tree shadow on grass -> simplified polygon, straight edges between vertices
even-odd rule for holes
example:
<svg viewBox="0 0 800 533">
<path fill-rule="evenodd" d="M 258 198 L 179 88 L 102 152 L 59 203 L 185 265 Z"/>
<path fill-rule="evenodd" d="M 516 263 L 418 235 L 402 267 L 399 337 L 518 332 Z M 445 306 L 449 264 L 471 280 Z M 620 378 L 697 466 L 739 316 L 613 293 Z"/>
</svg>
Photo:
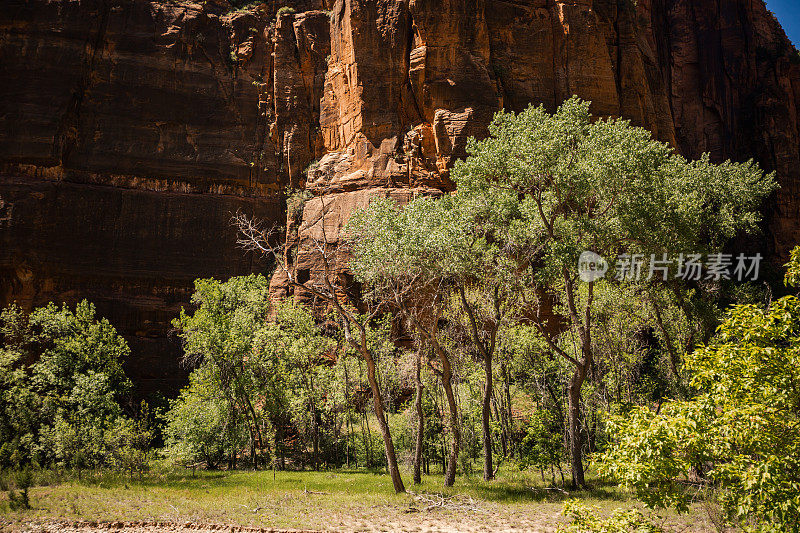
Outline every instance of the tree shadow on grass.
<svg viewBox="0 0 800 533">
<path fill-rule="evenodd" d="M 615 501 L 626 501 L 626 497 L 613 483 L 597 480 L 591 482 L 588 488 L 580 490 L 550 486 L 535 485 L 518 482 L 505 482 L 501 480 L 490 482 L 480 482 L 464 491 L 485 500 L 500 503 L 514 503 L 537 502 L 559 503 L 569 499 L 578 498 L 586 500 Z"/>
</svg>

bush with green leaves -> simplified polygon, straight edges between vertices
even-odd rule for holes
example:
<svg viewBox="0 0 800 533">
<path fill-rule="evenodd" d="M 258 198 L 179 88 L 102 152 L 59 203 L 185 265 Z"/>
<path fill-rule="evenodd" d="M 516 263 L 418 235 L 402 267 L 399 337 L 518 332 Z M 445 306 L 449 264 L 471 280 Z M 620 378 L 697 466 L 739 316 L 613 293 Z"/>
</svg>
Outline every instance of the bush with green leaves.
<svg viewBox="0 0 800 533">
<path fill-rule="evenodd" d="M 251 364 L 257 374 L 257 380 L 262 391 L 261 402 L 275 430 L 274 435 L 276 453 L 282 457 L 285 452 L 283 448 L 288 426 L 298 431 L 304 442 L 310 443 L 309 461 L 315 468 L 319 466 L 321 441 L 328 435 L 324 430 L 325 423 L 332 415 L 333 404 L 331 394 L 334 389 L 335 372 L 329 359 L 324 358 L 333 346 L 333 340 L 322 335 L 311 312 L 289 300 L 280 303 L 276 308 L 274 320 L 263 326 L 256 336 Z M 334 445 L 328 438 L 329 444 Z"/>
<path fill-rule="evenodd" d="M 183 464 L 203 463 L 213 468 L 226 458 L 231 468 L 238 458 L 249 455 L 252 466 L 264 466 L 275 459 L 282 469 L 289 459 L 295 467 L 309 464 L 316 468 L 323 463 L 338 465 L 335 457 L 342 446 L 339 419 L 343 401 L 337 404 L 334 361 L 330 356 L 336 343 L 331 337 L 323 335 L 313 314 L 307 309 L 290 301 L 280 302 L 273 307 L 268 296 L 269 282 L 263 275 L 233 277 L 226 282 L 210 279 L 196 281 L 193 301 L 197 307 L 192 314 L 184 310 L 174 324 L 181 330 L 187 361 L 195 366 L 190 384 L 171 405 L 167 418 L 165 454 L 174 461 Z"/>
<path fill-rule="evenodd" d="M 587 507 L 581 500 L 573 499 L 566 502 L 564 506 L 563 513 L 569 520 L 568 524 L 560 526 L 556 532 L 561 533 L 661 533 L 663 530 L 642 514 L 639 510 L 633 509 L 629 510 L 615 509 L 609 518 L 601 518 L 599 509 Z"/>
<path fill-rule="evenodd" d="M 122 370 L 121 362 L 131 353 L 126 342 L 106 319 L 97 319 L 94 305 L 83 300 L 73 310 L 65 305 L 60 308 L 52 304 L 36 309 L 27 316 L 15 305 L 6 308 L 0 316 L 0 330 L 4 336 L 0 349 L 0 409 L 4 414 L 0 427 L 3 445 L 0 449 L 0 464 L 16 468 L 28 464 L 54 465 L 77 468 L 90 468 L 111 464 L 111 450 L 105 438 L 124 418 L 122 403 L 126 401 L 133 385 Z"/>
<path fill-rule="evenodd" d="M 551 411 L 538 409 L 531 413 L 525 429 L 525 435 L 518 448 L 518 462 L 521 469 L 533 468 L 539 471 L 544 481 L 545 472 L 549 471 L 553 481 L 555 477 L 555 470 L 562 471 L 561 465 L 566 458 L 566 450 L 564 446 L 563 431 L 563 423 L 555 417 Z"/>
<path fill-rule="evenodd" d="M 716 500 L 729 522 L 760 531 L 798 531 L 800 523 L 800 373 L 800 300 L 793 295 L 776 300 L 767 309 L 752 304 L 732 307 L 711 343 L 687 356 L 686 367 L 696 394 L 691 400 L 665 403 L 657 413 L 642 407 L 613 420 L 610 429 L 615 442 L 601 457 L 600 472 L 619 481 L 650 506 L 671 507 L 686 511 L 694 491 L 687 489 L 698 486 Z M 790 271 L 798 265 L 798 255 L 794 253 Z M 790 275 L 786 283 L 795 283 Z"/>
<path fill-rule="evenodd" d="M 170 462 L 189 467 L 202 463 L 206 468 L 215 468 L 233 453 L 246 445 L 248 437 L 246 430 L 237 421 L 237 417 L 230 417 L 232 410 L 227 400 L 213 383 L 211 369 L 207 367 L 201 367 L 191 373 L 189 386 L 182 389 L 178 397 L 170 402 L 170 408 L 165 415 L 166 423 L 164 430 L 165 444 L 163 453 Z"/>
<path fill-rule="evenodd" d="M 26 467 L 9 475 L 0 475 L 0 490 L 7 491 L 8 503 L 10 510 L 30 510 L 31 506 L 29 490 L 34 484 L 34 478 L 33 473 L 30 468 Z"/>
</svg>

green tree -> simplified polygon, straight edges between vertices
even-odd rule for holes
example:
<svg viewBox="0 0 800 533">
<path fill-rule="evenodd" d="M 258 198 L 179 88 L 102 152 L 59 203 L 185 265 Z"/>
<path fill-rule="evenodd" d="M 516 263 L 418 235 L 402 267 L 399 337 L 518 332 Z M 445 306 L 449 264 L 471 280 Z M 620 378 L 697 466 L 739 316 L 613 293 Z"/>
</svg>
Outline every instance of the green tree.
<svg viewBox="0 0 800 533">
<path fill-rule="evenodd" d="M 27 316 L 15 305 L 6 308 L 0 317 L 4 342 L 0 349 L 0 380 L 4 385 L 0 392 L 0 407 L 5 415 L 0 426 L 4 442 L 0 450 L 0 461 L 9 466 L 37 463 L 44 465 L 58 463 L 75 468 L 94 467 L 111 463 L 106 436 L 124 417 L 121 405 L 127 399 L 133 385 L 125 375 L 121 363 L 131 353 L 126 342 L 106 319 L 97 319 L 94 306 L 83 300 L 72 310 L 65 305 L 60 308 L 52 304 L 36 309 Z"/>
<path fill-rule="evenodd" d="M 407 204 L 402 210 L 390 199 L 375 198 L 367 208 L 354 214 L 348 223 L 347 230 L 353 245 L 353 258 L 349 264 L 357 280 L 365 284 L 370 292 L 367 296 L 379 304 L 398 306 L 416 334 L 418 347 L 429 346 L 438 360 L 439 366 L 428 360 L 430 369 L 439 377 L 446 396 L 449 412 L 448 428 L 452 436 L 452 444 L 445 479 L 445 486 L 454 485 L 461 440 L 461 433 L 456 395 L 453 388 L 453 355 L 443 339 L 439 324 L 443 315 L 450 305 L 453 285 L 452 280 L 460 266 L 456 258 L 464 246 L 459 246 L 458 240 L 470 238 L 464 231 L 458 212 L 445 206 L 445 201 L 426 197 Z"/>
<path fill-rule="evenodd" d="M 689 161 L 674 153 L 668 145 L 653 140 L 649 132 L 620 119 L 592 119 L 588 103 L 575 97 L 563 103 L 554 115 L 533 105 L 519 114 L 499 112 L 490 126 L 490 136 L 483 141 L 470 140 L 467 150 L 470 157 L 455 164 L 452 174 L 457 183 L 458 195 L 470 197 L 475 215 L 492 226 L 491 236 L 528 271 L 520 275 L 526 285 L 537 288 L 530 303 L 533 309 L 546 310 L 553 299 L 563 307 L 568 335 L 577 341 L 571 354 L 553 335 L 561 326 L 542 313 L 535 320 L 551 350 L 571 363 L 573 371 L 568 390 L 568 410 L 571 464 L 574 484 L 584 485 L 580 405 L 581 389 L 594 362 L 593 327 L 594 282 L 586 282 L 584 297 L 579 297 L 578 258 L 587 249 L 610 259 L 622 253 L 661 258 L 665 252 L 702 253 L 716 251 L 740 230 L 754 230 L 759 219 L 758 207 L 763 198 L 776 187 L 772 175 L 765 176 L 753 162 L 712 164 L 707 154 L 697 161 Z"/>
<path fill-rule="evenodd" d="M 333 360 L 326 358 L 335 346 L 333 340 L 322 335 L 311 312 L 289 300 L 277 305 L 275 319 L 259 331 L 255 344 L 254 362 L 262 389 L 270 392 L 264 395 L 264 404 L 269 412 L 276 430 L 275 439 L 276 453 L 283 453 L 282 446 L 286 424 L 285 415 L 290 415 L 290 420 L 312 443 L 312 464 L 315 470 L 319 467 L 321 423 L 326 414 L 330 414 L 332 404 L 328 401 L 334 380 Z"/>
<path fill-rule="evenodd" d="M 519 464 L 522 469 L 532 467 L 539 470 L 544 481 L 545 471 L 549 469 L 551 473 L 551 480 L 555 480 L 554 468 L 561 471 L 561 465 L 565 454 L 564 445 L 560 428 L 560 421 L 555 419 L 552 412 L 548 410 L 536 410 L 531 413 L 525 429 L 526 433 L 519 446 Z M 561 475 L 563 480 L 563 471 Z"/>
<path fill-rule="evenodd" d="M 685 512 L 691 493 L 682 486 L 684 482 L 698 481 L 715 494 L 728 519 L 762 531 L 799 531 L 800 524 L 800 377 L 796 371 L 800 362 L 800 300 L 793 295 L 776 300 L 767 308 L 750 305 L 733 306 L 711 343 L 688 355 L 686 365 L 696 394 L 691 400 L 665 403 L 657 414 L 643 407 L 614 420 L 611 429 L 614 439 L 612 446 L 601 457 L 601 470 L 638 494 L 650 506 L 673 506 Z M 799 247 L 793 254 L 786 280 L 789 285 L 797 284 L 792 274 L 800 262 Z"/>
<path fill-rule="evenodd" d="M 366 364 L 368 380 L 373 400 L 373 406 L 383 441 L 385 454 L 394 489 L 398 493 L 406 491 L 398 465 L 395 448 L 382 399 L 375 354 L 371 350 L 370 335 L 371 323 L 381 311 L 381 307 L 374 307 L 363 313 L 357 311 L 347 297 L 353 288 L 333 269 L 341 250 L 331 244 L 326 233 L 324 214 L 328 211 L 322 198 L 322 217 L 319 234 L 312 233 L 299 241 L 299 246 L 323 266 L 306 280 L 301 280 L 293 266 L 293 243 L 276 244 L 276 227 L 265 231 L 259 221 L 247 217 L 241 213 L 235 216 L 232 223 L 237 227 L 239 235 L 238 243 L 243 249 L 264 254 L 274 261 L 290 287 L 301 294 L 309 294 L 315 299 L 327 305 L 343 334 L 345 342 L 356 351 Z"/>
<path fill-rule="evenodd" d="M 230 415 L 232 410 L 223 394 L 216 387 L 211 367 L 202 366 L 191 373 L 189 386 L 182 389 L 178 397 L 170 402 L 170 408 L 165 415 L 166 423 L 164 430 L 165 444 L 163 452 L 170 461 L 187 466 L 193 466 L 203 462 L 207 468 L 215 468 L 228 456 L 242 448 L 246 443 L 247 433 L 238 422 L 239 417 Z"/>
<path fill-rule="evenodd" d="M 196 279 L 192 303 L 197 307 L 191 315 L 183 308 L 179 317 L 172 322 L 179 330 L 184 343 L 184 357 L 190 364 L 207 366 L 211 373 L 212 382 L 224 396 L 230 410 L 229 415 L 233 420 L 241 415 L 251 436 L 251 459 L 254 467 L 258 466 L 258 451 L 264 449 L 264 440 L 262 434 L 264 423 L 263 417 L 253 404 L 257 389 L 249 359 L 253 354 L 256 335 L 266 322 L 270 308 L 268 279 L 261 275 L 252 275 L 232 278 L 224 283 L 213 279 Z"/>
<path fill-rule="evenodd" d="M 516 274 L 516 264 L 503 254 L 487 234 L 485 224 L 475 218 L 471 203 L 461 196 L 439 198 L 417 198 L 401 208 L 389 199 L 375 198 L 366 209 L 354 214 L 347 226 L 348 234 L 353 243 L 353 258 L 349 264 L 357 279 L 366 285 L 372 298 L 399 307 L 417 336 L 417 344 L 430 346 L 439 360 L 441 368 L 431 367 L 441 378 L 448 402 L 453 445 L 445 485 L 453 484 L 461 437 L 456 400 L 452 388 L 454 356 L 444 339 L 439 323 L 445 318 L 458 325 L 458 335 L 468 352 L 482 361 L 484 374 L 481 413 L 484 459 L 484 480 L 494 478 L 491 419 L 491 402 L 493 395 L 493 364 L 497 343 L 497 335 L 515 297 L 512 280 Z"/>
<path fill-rule="evenodd" d="M 0 334 L 4 341 L 0 348 L 0 444 L 0 466 L 19 468 L 22 464 L 30 461 L 34 454 L 40 421 L 40 400 L 33 390 L 25 360 L 29 356 L 28 350 L 32 335 L 29 329 L 27 319 L 19 307 L 13 304 L 1 311 L 0 318 Z"/>
</svg>

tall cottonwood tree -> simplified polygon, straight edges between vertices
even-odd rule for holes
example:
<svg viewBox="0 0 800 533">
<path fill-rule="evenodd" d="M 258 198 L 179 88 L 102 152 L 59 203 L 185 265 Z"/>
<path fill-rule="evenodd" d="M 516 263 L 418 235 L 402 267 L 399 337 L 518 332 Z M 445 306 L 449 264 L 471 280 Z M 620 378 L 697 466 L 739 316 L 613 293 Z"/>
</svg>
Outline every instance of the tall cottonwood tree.
<svg viewBox="0 0 800 533">
<path fill-rule="evenodd" d="M 350 266 L 359 281 L 363 282 L 375 299 L 396 305 L 408 320 L 417 336 L 417 342 L 431 347 L 441 367 L 430 366 L 441 379 L 450 412 L 450 429 L 454 440 L 445 476 L 445 485 L 454 484 L 461 435 L 457 404 L 451 381 L 453 376 L 451 348 L 443 340 L 439 324 L 443 317 L 462 319 L 461 328 L 468 347 L 483 362 L 484 378 L 482 405 L 482 421 L 484 456 L 484 479 L 488 480 L 494 477 L 491 434 L 491 404 L 493 385 L 493 357 L 497 343 L 497 334 L 512 297 L 509 279 L 514 277 L 515 267 L 484 234 L 482 225 L 473 216 L 469 205 L 459 201 L 461 197 L 420 197 L 401 207 L 388 199 L 376 199 L 365 209 L 353 215 L 347 227 L 348 235 L 352 242 L 353 257 Z"/>
<path fill-rule="evenodd" d="M 622 253 L 662 258 L 662 254 L 718 252 L 725 242 L 741 231 L 755 231 L 759 218 L 758 208 L 763 198 L 776 187 L 773 175 L 765 175 L 754 162 L 713 164 L 707 154 L 697 161 L 687 161 L 664 143 L 653 140 L 650 132 L 620 119 L 593 119 L 589 103 L 574 97 L 563 103 L 554 114 L 548 114 L 542 106 L 529 108 L 519 114 L 499 112 L 490 126 L 490 136 L 482 141 L 469 140 L 466 160 L 457 162 L 452 173 L 461 196 L 470 203 L 475 215 L 491 227 L 492 240 L 522 267 L 520 274 L 535 291 L 531 304 L 533 309 L 547 309 L 554 300 L 565 310 L 563 320 L 554 321 L 544 313 L 537 314 L 535 322 L 550 349 L 575 367 L 568 388 L 568 421 L 573 484 L 585 486 L 580 425 L 581 388 L 593 363 L 593 280 L 580 287 L 578 261 L 583 251 L 591 251 L 611 259 Z M 564 328 L 577 347 L 570 351 L 557 339 L 559 329 Z"/>
<path fill-rule="evenodd" d="M 192 314 L 182 309 L 179 318 L 173 320 L 173 326 L 177 328 L 183 341 L 184 361 L 195 367 L 203 365 L 210 369 L 213 383 L 224 394 L 230 409 L 229 417 L 233 419 L 240 413 L 247 422 L 247 429 L 251 436 L 251 455 L 254 468 L 258 466 L 258 451 L 264 449 L 265 441 L 263 434 L 264 421 L 263 414 L 253 402 L 258 385 L 252 365 L 246 364 L 253 351 L 256 334 L 264 325 L 270 309 L 267 278 L 260 275 L 233 277 L 225 283 L 212 279 L 199 279 L 195 281 L 195 291 L 192 296 L 192 303 L 197 307 Z"/>
<path fill-rule="evenodd" d="M 367 297 L 376 302 L 395 306 L 410 323 L 418 344 L 430 347 L 439 365 L 428 359 L 429 368 L 439 377 L 444 390 L 449 412 L 448 427 L 453 437 L 445 474 L 445 486 L 454 485 L 461 440 L 461 435 L 457 402 L 452 382 L 453 376 L 452 355 L 442 338 L 439 323 L 450 302 L 451 273 L 445 269 L 456 250 L 453 227 L 446 218 L 453 215 L 440 208 L 442 204 L 432 198 L 421 198 L 409 204 L 401 211 L 391 199 L 375 198 L 366 209 L 355 213 L 348 223 L 347 232 L 353 248 L 353 258 L 349 264 L 357 279 L 367 287 Z"/>
</svg>

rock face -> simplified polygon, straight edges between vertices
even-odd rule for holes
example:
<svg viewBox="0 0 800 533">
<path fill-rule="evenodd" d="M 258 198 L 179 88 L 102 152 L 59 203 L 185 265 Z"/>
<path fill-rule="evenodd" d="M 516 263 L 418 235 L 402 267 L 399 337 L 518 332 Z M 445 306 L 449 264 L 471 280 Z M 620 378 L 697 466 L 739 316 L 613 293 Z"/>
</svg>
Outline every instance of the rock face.
<svg viewBox="0 0 800 533">
<path fill-rule="evenodd" d="M 176 365 L 179 344 L 168 337 L 170 319 L 187 303 L 193 278 L 266 270 L 267 265 L 236 250 L 228 218 L 239 209 L 280 225 L 287 221 L 283 190 L 306 187 L 315 196 L 287 220 L 297 243 L 319 236 L 323 211 L 326 237 L 333 243 L 353 210 L 378 194 L 401 199 L 453 189 L 448 174 L 454 160 L 464 155 L 467 137 L 483 135 L 494 111 L 542 103 L 551 110 L 573 93 L 592 101 L 595 114 L 625 116 L 692 158 L 708 150 L 716 160 L 756 158 L 765 169 L 777 171 L 782 188 L 768 205 L 763 248 L 779 261 L 800 238 L 800 57 L 761 0 L 271 0 L 237 9 L 223 0 L 6 0 L 0 20 L 0 305 L 17 299 L 24 307 L 88 297 L 130 339 L 135 354 L 129 367 L 142 392 L 175 387 L 183 378 Z M 293 266 L 309 277 L 319 275 L 320 261 L 302 248 Z M 275 276 L 275 294 L 286 294 L 285 281 Z"/>
</svg>

